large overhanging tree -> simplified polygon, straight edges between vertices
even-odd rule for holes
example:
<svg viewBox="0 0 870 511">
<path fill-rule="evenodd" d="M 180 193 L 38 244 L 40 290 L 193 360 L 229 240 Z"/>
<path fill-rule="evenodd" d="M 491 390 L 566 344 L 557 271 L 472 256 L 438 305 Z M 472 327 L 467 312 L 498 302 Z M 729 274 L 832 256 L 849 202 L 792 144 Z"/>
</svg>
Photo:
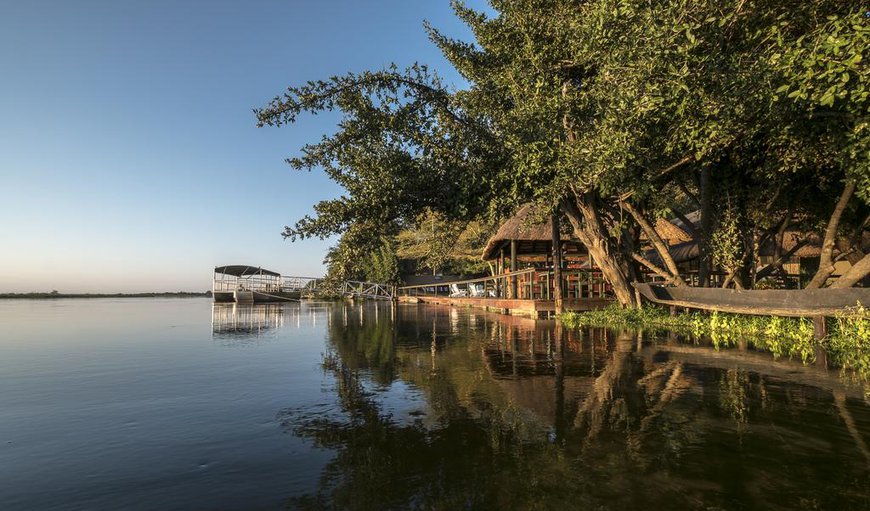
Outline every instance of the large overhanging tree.
<svg viewBox="0 0 870 511">
<path fill-rule="evenodd" d="M 827 226 L 820 268 L 812 286 L 823 285 L 838 258 L 848 254 L 856 264 L 836 285 L 852 285 L 870 272 L 870 259 L 861 251 L 868 201 L 867 28 L 860 2 L 822 1 L 633 2 L 629 1 L 491 0 L 497 15 L 491 18 L 454 2 L 456 14 L 474 31 L 474 43 L 449 39 L 428 26 L 430 36 L 470 85 L 465 90 L 451 90 L 423 66 L 347 75 L 294 87 L 257 112 L 260 126 L 295 122 L 301 113 L 340 109 L 344 116 L 337 133 L 303 149 L 303 156 L 289 161 L 296 168 L 321 167 L 348 192 L 341 198 L 316 205 L 316 214 L 285 230 L 288 237 L 325 236 L 363 225 L 372 232 L 397 220 L 409 221 L 426 207 L 455 220 L 502 212 L 530 199 L 564 214 L 625 307 L 637 304 L 630 284 L 643 266 L 676 285 L 684 285 L 670 252 L 653 227 L 657 214 L 684 215 L 688 207 L 700 210 L 700 226 L 692 232 L 701 248 L 701 282 L 706 285 L 713 261 L 730 271 L 725 283 L 745 287 L 777 270 L 789 254 L 780 252 L 770 268 L 759 267 L 758 248 L 768 238 L 780 248 L 786 228 Z M 656 251 L 655 257 L 641 250 L 641 232 Z M 839 245 L 844 231 L 856 232 Z"/>
</svg>

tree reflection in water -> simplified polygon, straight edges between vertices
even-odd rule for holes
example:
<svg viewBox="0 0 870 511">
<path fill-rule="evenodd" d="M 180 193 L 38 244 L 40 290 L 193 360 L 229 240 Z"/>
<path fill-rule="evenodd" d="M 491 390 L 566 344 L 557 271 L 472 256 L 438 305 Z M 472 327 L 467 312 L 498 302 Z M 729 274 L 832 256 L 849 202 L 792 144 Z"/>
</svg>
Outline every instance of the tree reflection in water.
<svg viewBox="0 0 870 511">
<path fill-rule="evenodd" d="M 337 453 L 322 474 L 319 489 L 289 502 L 291 508 L 390 509 L 735 509 L 866 509 L 870 503 L 870 459 L 866 447 L 870 432 L 870 409 L 859 393 L 819 370 L 774 361 L 762 354 L 716 351 L 669 335 L 647 339 L 637 332 L 569 331 L 550 322 L 428 306 L 371 306 L 333 308 L 323 366 L 334 380 L 340 414 L 313 414 L 289 410 L 280 417 L 291 431 Z M 385 403 L 386 388 L 398 383 L 421 392 L 423 411 L 399 416 Z"/>
</svg>

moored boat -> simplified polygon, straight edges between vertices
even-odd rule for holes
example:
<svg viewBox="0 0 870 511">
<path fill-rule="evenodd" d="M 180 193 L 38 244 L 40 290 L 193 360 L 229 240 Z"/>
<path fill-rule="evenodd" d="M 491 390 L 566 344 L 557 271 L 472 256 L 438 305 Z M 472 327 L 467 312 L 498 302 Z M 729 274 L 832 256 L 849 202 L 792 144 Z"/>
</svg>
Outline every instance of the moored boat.
<svg viewBox="0 0 870 511">
<path fill-rule="evenodd" d="M 233 292 L 233 297 L 235 302 L 240 303 L 254 303 L 254 292 L 242 289 L 238 289 Z"/>
<path fill-rule="evenodd" d="M 303 291 L 315 291 L 319 279 L 311 277 L 286 277 L 277 272 L 259 267 L 244 265 L 228 265 L 214 268 L 213 289 L 212 293 L 215 302 L 242 302 L 249 303 L 293 301 L 298 301 Z"/>
<path fill-rule="evenodd" d="M 692 287 L 687 286 L 675 287 L 635 282 L 634 286 L 644 298 L 659 305 L 682 307 L 740 314 L 789 316 L 794 317 L 829 316 L 847 313 L 859 305 L 870 306 L 870 289 L 864 288 L 782 290 L 744 290 Z"/>
</svg>

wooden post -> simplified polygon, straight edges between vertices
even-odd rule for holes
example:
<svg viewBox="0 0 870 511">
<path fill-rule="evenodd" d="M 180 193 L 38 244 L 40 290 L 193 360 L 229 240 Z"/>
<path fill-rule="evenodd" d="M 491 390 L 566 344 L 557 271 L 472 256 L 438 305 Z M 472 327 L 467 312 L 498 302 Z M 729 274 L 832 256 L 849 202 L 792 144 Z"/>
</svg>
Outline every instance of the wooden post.
<svg viewBox="0 0 870 511">
<path fill-rule="evenodd" d="M 511 271 L 512 273 L 517 271 L 517 241 L 512 239 L 510 243 L 510 247 L 511 255 L 510 253 L 511 263 Z M 517 279 L 515 275 L 510 276 L 511 294 L 510 298 L 514 299 L 518 299 L 517 288 Z"/>
<path fill-rule="evenodd" d="M 545 278 L 543 283 L 541 283 L 540 296 L 541 299 L 544 299 L 545 295 L 547 300 L 552 300 L 553 298 L 549 283 L 550 281 L 548 270 L 551 266 L 552 262 L 552 250 L 545 255 L 545 269 L 548 273 L 545 273 Z M 535 277 L 535 282 L 539 281 L 538 277 L 536 272 Z"/>
<path fill-rule="evenodd" d="M 551 217 L 552 229 L 551 235 L 552 239 L 553 263 L 554 287 L 553 295 L 556 314 L 562 314 L 564 310 L 562 291 L 562 274 L 561 267 L 562 263 L 560 230 L 558 213 L 554 212 Z"/>
<path fill-rule="evenodd" d="M 499 278 L 497 281 L 498 288 L 497 295 L 500 298 L 505 298 L 507 290 L 503 278 Z M 499 275 L 503 275 L 505 271 L 505 260 L 504 247 L 500 248 L 499 269 Z"/>
<path fill-rule="evenodd" d="M 813 319 L 814 332 L 814 336 L 815 340 L 819 341 L 827 336 L 827 331 L 826 318 L 823 316 L 815 316 Z"/>
</svg>

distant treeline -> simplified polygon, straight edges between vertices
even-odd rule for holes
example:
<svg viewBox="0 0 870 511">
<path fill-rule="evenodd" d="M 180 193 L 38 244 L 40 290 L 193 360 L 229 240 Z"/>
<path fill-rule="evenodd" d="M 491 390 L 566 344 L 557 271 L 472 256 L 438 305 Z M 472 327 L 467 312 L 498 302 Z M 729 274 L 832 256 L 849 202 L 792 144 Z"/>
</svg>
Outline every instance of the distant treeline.
<svg viewBox="0 0 870 511">
<path fill-rule="evenodd" d="M 201 292 L 159 292 L 137 293 L 62 293 L 55 291 L 50 292 L 8 293 L 0 293 L 0 299 L 44 299 L 67 298 L 175 298 L 212 297 L 211 291 Z"/>
</svg>

